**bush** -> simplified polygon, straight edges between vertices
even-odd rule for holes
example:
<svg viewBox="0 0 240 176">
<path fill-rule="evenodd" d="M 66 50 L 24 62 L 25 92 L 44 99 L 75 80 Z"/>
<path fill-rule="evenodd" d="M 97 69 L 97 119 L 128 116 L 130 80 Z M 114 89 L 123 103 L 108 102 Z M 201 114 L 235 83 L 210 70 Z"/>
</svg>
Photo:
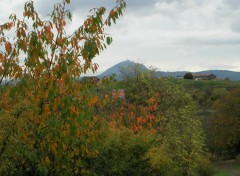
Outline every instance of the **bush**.
<svg viewBox="0 0 240 176">
<path fill-rule="evenodd" d="M 136 135 L 129 129 L 125 129 L 121 130 L 111 130 L 107 135 L 103 144 L 98 147 L 99 154 L 97 158 L 88 159 L 88 163 L 91 171 L 95 174 L 101 176 L 111 176 L 109 175 L 122 176 L 131 175 L 138 176 L 153 175 L 153 171 L 149 163 L 149 158 L 144 157 L 146 153 L 149 149 L 153 142 L 153 138 L 148 135 L 140 134 Z"/>
<path fill-rule="evenodd" d="M 184 79 L 193 79 L 193 76 L 191 72 L 187 72 L 184 76 Z"/>
<path fill-rule="evenodd" d="M 164 176 L 173 175 L 177 175 L 178 172 L 176 168 L 177 167 L 176 165 L 174 166 L 173 160 L 172 160 L 167 151 L 165 146 L 163 145 L 160 147 L 153 147 L 147 152 L 145 157 L 150 159 L 149 162 L 151 166 L 159 175 Z"/>
<path fill-rule="evenodd" d="M 204 158 L 204 156 L 199 160 L 199 164 L 197 172 L 199 175 L 200 176 L 211 176 L 215 174 L 216 172 L 216 170 L 211 162 L 210 158 L 208 157 L 210 156 L 205 156 Z"/>
</svg>

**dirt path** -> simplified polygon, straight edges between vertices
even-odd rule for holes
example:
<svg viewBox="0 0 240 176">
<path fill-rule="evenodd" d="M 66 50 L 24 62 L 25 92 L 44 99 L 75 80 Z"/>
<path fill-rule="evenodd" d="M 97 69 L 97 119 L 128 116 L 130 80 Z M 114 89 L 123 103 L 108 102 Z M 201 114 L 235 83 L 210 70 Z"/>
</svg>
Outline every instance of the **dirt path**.
<svg viewBox="0 0 240 176">
<path fill-rule="evenodd" d="M 219 168 L 219 169 L 224 171 L 230 175 L 228 176 L 240 176 L 240 164 L 238 164 L 233 160 L 227 160 L 229 161 L 224 161 L 216 163 L 216 167 Z"/>
</svg>

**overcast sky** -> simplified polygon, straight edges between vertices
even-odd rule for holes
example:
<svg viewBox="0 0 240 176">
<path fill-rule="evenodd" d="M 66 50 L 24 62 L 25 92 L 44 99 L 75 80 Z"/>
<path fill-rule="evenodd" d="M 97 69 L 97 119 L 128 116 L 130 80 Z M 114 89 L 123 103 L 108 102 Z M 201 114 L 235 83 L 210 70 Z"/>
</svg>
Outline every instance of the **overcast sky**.
<svg viewBox="0 0 240 176">
<path fill-rule="evenodd" d="M 147 66 L 153 66 L 165 71 L 179 71 L 181 70 L 196 71 L 212 69 L 240 71 L 240 0 L 127 0 L 127 8 L 124 14 L 124 17 L 119 20 L 117 25 L 111 27 L 107 32 L 111 34 L 113 38 L 113 44 L 102 53 L 95 60 L 100 66 L 99 72 L 103 71 L 113 65 L 127 59 L 145 64 Z M 94 7 L 104 6 L 111 8 L 114 4 L 114 0 L 71 0 L 72 4 L 68 8 L 73 12 L 73 20 L 68 29 L 70 31 L 79 26 L 87 15 L 89 10 Z M 0 0 L 0 10 L 1 14 L 0 19 L 1 23 L 5 22 L 12 11 L 13 13 L 21 14 L 24 4 L 24 0 Z M 35 0 L 36 7 L 40 14 L 44 15 L 50 12 L 55 2 L 61 2 L 61 0 Z"/>
</svg>

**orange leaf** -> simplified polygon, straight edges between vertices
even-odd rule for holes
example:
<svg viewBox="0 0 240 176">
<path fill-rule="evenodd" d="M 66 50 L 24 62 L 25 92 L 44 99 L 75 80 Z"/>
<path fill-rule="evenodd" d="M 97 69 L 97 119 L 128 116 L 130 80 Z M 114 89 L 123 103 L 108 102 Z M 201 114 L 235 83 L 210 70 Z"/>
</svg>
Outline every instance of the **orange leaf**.
<svg viewBox="0 0 240 176">
<path fill-rule="evenodd" d="M 115 16 L 115 13 L 113 9 L 110 13 L 110 16 L 113 17 Z"/>
<path fill-rule="evenodd" d="M 50 25 L 49 25 L 47 26 L 46 27 L 46 31 L 48 31 L 48 33 L 51 29 Z"/>
<path fill-rule="evenodd" d="M 57 38 L 56 41 L 57 45 L 62 45 L 62 38 Z"/>
<path fill-rule="evenodd" d="M 96 97 L 91 98 L 88 104 L 90 108 L 91 107 L 93 106 L 97 103 L 98 99 L 98 96 L 94 96 Z"/>
<path fill-rule="evenodd" d="M 143 124 L 143 118 L 141 117 L 140 116 L 137 120 L 138 124 L 141 124 L 139 125 Z"/>
<path fill-rule="evenodd" d="M 23 137 L 26 142 L 28 139 L 28 135 L 26 134 L 24 134 Z"/>
<path fill-rule="evenodd" d="M 10 53 L 12 50 L 12 46 L 10 42 L 8 42 L 5 44 L 5 48 L 8 53 Z"/>
<path fill-rule="evenodd" d="M 38 126 L 39 125 L 41 121 L 39 117 L 37 117 L 34 119 L 34 124 L 35 122 Z"/>
<path fill-rule="evenodd" d="M 13 24 L 13 22 L 12 24 L 11 22 L 7 24 L 7 28 L 10 29 L 12 28 Z"/>
<path fill-rule="evenodd" d="M 70 111 L 73 113 L 76 113 L 76 109 L 75 105 L 72 104 L 70 107 Z"/>
</svg>

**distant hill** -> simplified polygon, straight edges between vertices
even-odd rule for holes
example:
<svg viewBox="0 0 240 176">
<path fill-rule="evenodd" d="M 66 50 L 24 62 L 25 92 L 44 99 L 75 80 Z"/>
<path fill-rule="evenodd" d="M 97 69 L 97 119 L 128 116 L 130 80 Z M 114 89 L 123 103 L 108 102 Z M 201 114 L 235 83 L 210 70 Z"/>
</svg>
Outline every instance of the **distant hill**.
<svg viewBox="0 0 240 176">
<path fill-rule="evenodd" d="M 144 70 L 148 70 L 148 68 L 142 64 L 136 63 L 129 60 L 127 60 L 122 62 L 121 62 L 111 67 L 99 75 L 98 76 L 99 78 L 103 78 L 105 76 L 109 76 L 113 74 L 117 75 L 116 76 L 117 81 L 118 80 L 121 79 L 121 74 L 120 69 L 123 68 L 132 67 L 133 65 L 133 67 L 137 65 L 140 69 Z"/>
<path fill-rule="evenodd" d="M 121 62 L 111 67 L 99 75 L 97 76 L 100 78 L 114 74 L 116 75 L 116 79 L 119 80 L 121 79 L 121 75 L 120 70 L 121 68 L 125 68 L 129 66 L 132 66 L 137 65 L 143 70 L 148 70 L 148 68 L 142 64 L 136 63 L 129 60 L 128 60 Z M 234 81 L 240 81 L 240 72 L 237 72 L 225 70 L 205 70 L 207 71 L 193 72 L 191 73 L 196 74 L 213 74 L 217 76 L 217 78 L 224 79 L 228 77 L 229 78 Z M 158 77 L 172 77 L 177 78 L 178 76 L 182 76 L 182 78 L 187 71 L 166 72 L 162 71 L 158 71 L 157 74 Z"/>
<path fill-rule="evenodd" d="M 207 71 L 193 72 L 191 73 L 196 74 L 213 74 L 217 76 L 217 78 L 222 79 L 224 79 L 228 77 L 229 78 L 233 81 L 240 81 L 240 72 L 237 72 L 225 70 L 205 70 Z M 172 77 L 177 78 L 177 76 L 181 76 L 183 77 L 187 71 L 170 72 L 165 72 L 161 71 L 157 72 L 157 74 L 159 77 Z"/>
<path fill-rule="evenodd" d="M 217 78 L 219 78 L 224 79 L 228 77 L 229 78 L 233 81 L 239 81 L 240 79 L 240 72 L 237 72 L 225 70 L 205 70 L 207 71 L 202 71 L 197 73 L 208 74 L 213 74 L 217 76 Z"/>
<path fill-rule="evenodd" d="M 186 74 L 184 73 L 187 73 L 187 71 L 182 71 L 170 72 L 158 71 L 156 75 L 159 77 L 172 77 L 177 78 L 178 76 L 182 77 Z"/>
</svg>

